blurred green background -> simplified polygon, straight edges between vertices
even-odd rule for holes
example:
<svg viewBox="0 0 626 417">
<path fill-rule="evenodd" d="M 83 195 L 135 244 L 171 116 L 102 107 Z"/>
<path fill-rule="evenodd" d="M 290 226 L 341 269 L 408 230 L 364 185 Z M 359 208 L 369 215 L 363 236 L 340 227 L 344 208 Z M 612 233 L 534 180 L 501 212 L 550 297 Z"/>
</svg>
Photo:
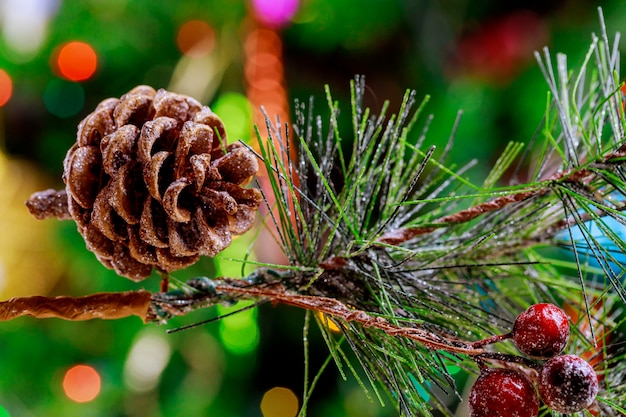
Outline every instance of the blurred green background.
<svg viewBox="0 0 626 417">
<path fill-rule="evenodd" d="M 209 105 L 224 119 L 231 140 L 249 140 L 259 104 L 286 118 L 293 98 L 317 97 L 318 109 L 324 111 L 323 86 L 328 83 L 336 99 L 347 106 L 349 81 L 356 73 L 367 76 L 366 105 L 377 109 L 388 99 L 396 110 L 407 87 L 432 97 L 426 110 L 434 115 L 426 143 L 444 146 L 460 109 L 464 111 L 450 160 L 462 165 L 475 157 L 480 163 L 470 174 L 480 180 L 509 141 L 529 141 L 539 125 L 546 105 L 546 88 L 532 53 L 544 47 L 567 53 L 572 66 L 580 62 L 594 32 L 600 32 L 596 5 L 602 5 L 610 34 L 626 27 L 626 17 L 621 0 L 594 2 L 570 0 L 553 1 L 281 0 L 193 0 L 189 1 L 141 0 L 0 0 L 0 231 L 0 294 L 3 299 L 26 295 L 85 294 L 143 288 L 159 290 L 156 276 L 138 285 L 117 276 L 100 265 L 84 245 L 72 222 L 36 221 L 29 216 L 23 204 L 31 192 L 49 187 L 61 188 L 62 159 L 75 138 L 76 126 L 103 98 L 118 97 L 140 83 L 188 94 Z M 136 317 L 117 321 L 69 322 L 23 318 L 0 324 L 0 416 L 243 416 L 292 417 L 296 413 L 290 401 L 302 401 L 303 371 L 302 312 L 291 308 L 263 306 L 196 329 L 167 335 L 166 328 L 179 326 L 227 312 L 223 307 L 197 312 L 163 326 L 144 325 Z M 367 399 L 353 378 L 344 383 L 332 365 L 324 373 L 310 404 L 310 416 L 394 416 L 394 410 Z M 246 252 L 254 235 L 241 238 L 218 260 L 206 259 L 175 277 L 182 279 L 198 275 L 240 275 L 240 267 L 223 259 Z M 310 336 L 311 368 L 318 369 L 328 352 L 315 329 Z"/>
</svg>

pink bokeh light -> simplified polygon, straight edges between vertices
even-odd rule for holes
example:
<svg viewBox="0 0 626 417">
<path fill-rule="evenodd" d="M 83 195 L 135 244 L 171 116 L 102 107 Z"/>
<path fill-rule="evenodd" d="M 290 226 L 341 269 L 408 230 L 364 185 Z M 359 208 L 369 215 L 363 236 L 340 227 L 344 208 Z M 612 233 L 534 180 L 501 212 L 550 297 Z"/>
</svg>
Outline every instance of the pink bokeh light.
<svg viewBox="0 0 626 417">
<path fill-rule="evenodd" d="M 252 0 L 252 6 L 255 14 L 262 23 L 274 28 L 283 26 L 291 20 L 298 10 L 299 0 Z"/>
</svg>

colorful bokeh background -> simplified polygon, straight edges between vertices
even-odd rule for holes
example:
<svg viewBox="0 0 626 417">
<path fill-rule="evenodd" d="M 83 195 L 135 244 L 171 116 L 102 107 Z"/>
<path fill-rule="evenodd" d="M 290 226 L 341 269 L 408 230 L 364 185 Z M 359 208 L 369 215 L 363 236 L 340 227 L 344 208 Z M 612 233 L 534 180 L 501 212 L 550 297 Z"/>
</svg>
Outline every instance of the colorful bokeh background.
<svg viewBox="0 0 626 417">
<path fill-rule="evenodd" d="M 0 299 L 29 295 L 85 294 L 143 288 L 158 290 L 158 278 L 135 285 L 101 266 L 87 250 L 71 222 L 37 221 L 29 216 L 23 204 L 32 191 L 61 186 L 62 159 L 74 140 L 77 123 L 103 98 L 118 97 L 140 83 L 187 94 L 211 106 L 225 121 L 230 139 L 252 140 L 253 123 L 264 126 L 260 105 L 272 116 L 288 122 L 294 98 L 316 97 L 317 108 L 324 114 L 324 85 L 328 83 L 335 98 L 347 109 L 350 78 L 361 73 L 367 80 L 366 104 L 377 110 L 388 99 L 396 110 L 407 87 L 431 98 L 427 110 L 434 115 L 426 142 L 443 146 L 450 136 L 459 110 L 463 111 L 450 161 L 463 164 L 474 158 L 480 162 L 470 175 L 480 180 L 509 141 L 527 141 L 535 135 L 546 106 L 546 87 L 532 55 L 543 47 L 567 53 L 572 66 L 581 61 L 593 32 L 599 32 L 597 4 L 573 0 L 542 1 L 394 0 L 0 0 L 0 293 Z M 293 308 L 262 306 L 192 330 L 166 335 L 166 329 L 226 313 L 241 306 L 211 308 L 173 321 L 167 326 L 144 325 L 136 317 L 117 321 L 69 322 L 23 318 L 0 324 L 0 416 L 241 416 L 294 417 L 301 402 L 304 370 L 302 330 L 304 313 Z M 332 365 L 323 374 L 309 405 L 311 416 L 394 416 L 394 409 L 367 397 L 354 378 L 343 381 Z M 256 235 L 252 231 L 216 260 L 206 259 L 176 277 L 180 279 L 200 275 L 242 276 L 240 264 L 227 260 L 247 252 Z M 626 28 L 626 14 L 621 1 L 601 1 L 610 33 Z M 310 331 L 311 370 L 319 368 L 328 354 L 320 335 Z"/>
</svg>

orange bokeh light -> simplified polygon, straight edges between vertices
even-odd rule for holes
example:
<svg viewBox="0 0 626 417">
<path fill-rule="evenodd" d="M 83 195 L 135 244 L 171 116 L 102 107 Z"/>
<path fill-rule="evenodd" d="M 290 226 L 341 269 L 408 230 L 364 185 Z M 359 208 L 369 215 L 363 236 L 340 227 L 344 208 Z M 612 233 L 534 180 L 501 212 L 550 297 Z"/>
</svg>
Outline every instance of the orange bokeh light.
<svg viewBox="0 0 626 417">
<path fill-rule="evenodd" d="M 89 78 L 95 73 L 97 66 L 97 55 L 94 49 L 87 43 L 77 41 L 73 41 L 62 46 L 56 59 L 56 65 L 61 76 L 71 81 L 83 81 Z"/>
<path fill-rule="evenodd" d="M 260 52 L 266 52 L 278 56 L 282 55 L 282 42 L 280 36 L 274 31 L 270 29 L 258 28 L 249 33 L 244 42 L 244 49 L 247 55 L 250 56 Z"/>
<path fill-rule="evenodd" d="M 13 86 L 12 81 L 10 77 L 4 70 L 0 69 L 0 107 L 4 106 L 8 102 L 12 95 Z"/>
<path fill-rule="evenodd" d="M 290 389 L 282 387 L 275 387 L 265 392 L 262 398 L 260 406 L 263 417 L 294 417 L 298 414 L 299 402 L 297 396 Z"/>
<path fill-rule="evenodd" d="M 177 44 L 180 51 L 187 56 L 192 57 L 200 57 L 208 55 L 214 47 L 215 43 L 215 35 L 211 26 L 206 22 L 198 20 L 192 20 L 183 24 L 178 31 L 177 40 Z"/>
<path fill-rule="evenodd" d="M 101 387 L 101 379 L 99 374 L 93 367 L 85 365 L 76 365 L 69 369 L 66 373 L 63 380 L 63 389 L 68 398 L 76 402 L 82 403 L 91 401 L 96 398 L 100 391 Z"/>
</svg>

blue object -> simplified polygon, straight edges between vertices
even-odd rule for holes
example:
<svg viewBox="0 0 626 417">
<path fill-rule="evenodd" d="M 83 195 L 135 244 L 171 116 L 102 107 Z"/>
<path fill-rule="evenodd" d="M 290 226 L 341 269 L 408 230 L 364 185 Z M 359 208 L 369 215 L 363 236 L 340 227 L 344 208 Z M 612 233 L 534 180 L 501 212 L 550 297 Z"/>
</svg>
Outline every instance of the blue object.
<svg viewBox="0 0 626 417">
<path fill-rule="evenodd" d="M 575 259 L 574 244 L 578 255 L 580 265 L 597 268 L 605 273 L 609 267 L 614 277 L 622 281 L 626 271 L 626 254 L 622 249 L 626 244 L 626 226 L 610 216 L 604 216 L 597 220 L 586 221 L 581 225 L 575 225 L 556 234 L 560 246 L 568 250 L 568 256 L 573 260 Z M 615 241 L 621 242 L 622 248 Z"/>
</svg>

